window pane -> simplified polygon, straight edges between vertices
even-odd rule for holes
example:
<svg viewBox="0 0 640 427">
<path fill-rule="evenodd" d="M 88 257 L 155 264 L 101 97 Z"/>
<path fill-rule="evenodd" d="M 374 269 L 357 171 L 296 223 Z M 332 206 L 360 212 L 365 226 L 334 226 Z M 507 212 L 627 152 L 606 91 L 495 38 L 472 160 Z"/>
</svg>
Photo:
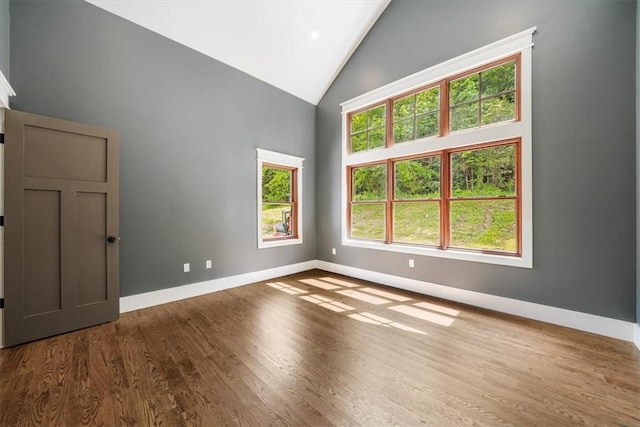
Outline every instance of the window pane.
<svg viewBox="0 0 640 427">
<path fill-rule="evenodd" d="M 394 124 L 394 143 L 400 143 L 408 141 L 415 139 L 414 136 L 414 122 L 413 118 L 395 123 Z"/>
<path fill-rule="evenodd" d="M 451 193 L 453 197 L 507 196 L 516 195 L 516 144 L 510 144 L 481 149 L 464 151 L 452 153 L 450 158 L 451 176 Z"/>
<path fill-rule="evenodd" d="M 451 108 L 451 131 L 456 131 L 476 127 L 479 125 L 478 120 L 478 116 L 479 102 L 473 102 L 468 104 L 464 104 L 460 106 Z"/>
<path fill-rule="evenodd" d="M 351 116 L 351 152 L 357 152 L 385 146 L 386 132 L 386 119 L 385 115 L 386 109 L 386 105 L 382 105 Z"/>
<path fill-rule="evenodd" d="M 262 168 L 262 200 L 265 202 L 291 202 L 291 184 L 293 171 L 286 169 L 275 168 L 266 166 Z"/>
<path fill-rule="evenodd" d="M 465 200 L 463 201 L 452 201 L 450 205 L 451 239 L 451 247 L 474 249 L 493 250 L 517 252 L 517 229 L 516 200 Z"/>
<path fill-rule="evenodd" d="M 357 114 L 351 116 L 351 133 L 360 132 L 366 130 L 367 126 L 367 111 Z"/>
<path fill-rule="evenodd" d="M 371 128 L 385 125 L 385 113 L 386 109 L 384 104 L 382 106 L 369 110 L 368 115 L 369 113 L 369 117 L 368 127 Z"/>
<path fill-rule="evenodd" d="M 394 119 L 393 117 L 394 122 L 404 119 L 413 117 L 415 113 L 414 109 L 414 105 L 415 95 L 412 95 L 405 98 L 394 101 L 393 106 L 393 111 Z"/>
<path fill-rule="evenodd" d="M 294 227 L 292 213 L 293 204 L 278 204 L 262 203 L 262 235 L 263 239 L 267 239 L 290 236 L 292 235 Z"/>
<path fill-rule="evenodd" d="M 450 83 L 450 105 L 453 106 L 469 101 L 475 100 L 479 98 L 479 74 L 476 74 L 454 81 Z"/>
<path fill-rule="evenodd" d="M 440 217 L 439 202 L 435 201 L 433 202 L 422 202 L 394 203 L 393 213 L 394 211 L 394 241 L 397 242 L 438 246 L 440 245 Z"/>
<path fill-rule="evenodd" d="M 352 181 L 353 189 L 353 201 L 385 200 L 387 189 L 387 170 L 386 165 L 376 165 L 353 169 Z"/>
<path fill-rule="evenodd" d="M 362 132 L 351 136 L 351 148 L 352 152 L 356 152 L 366 150 L 367 144 L 367 134 L 366 132 Z"/>
<path fill-rule="evenodd" d="M 440 101 L 440 94 L 439 87 L 434 87 L 434 88 L 427 90 L 416 95 L 416 114 L 422 114 L 427 112 L 431 112 L 439 109 Z"/>
<path fill-rule="evenodd" d="M 510 93 L 482 100 L 482 125 L 490 124 L 515 119 L 515 93 Z"/>
<path fill-rule="evenodd" d="M 440 198 L 440 156 L 431 156 L 429 157 L 394 162 L 395 190 L 395 199 L 399 200 L 403 199 L 430 198 Z"/>
<path fill-rule="evenodd" d="M 357 204 L 352 204 L 351 227 L 351 237 L 364 239 L 385 240 L 385 203 L 373 203 Z"/>
<path fill-rule="evenodd" d="M 485 97 L 507 91 L 515 91 L 515 63 L 512 62 L 481 72 L 482 84 L 482 97 Z"/>
<path fill-rule="evenodd" d="M 439 113 L 433 113 L 427 115 L 419 116 L 417 119 L 417 139 L 432 136 L 439 135 Z"/>
<path fill-rule="evenodd" d="M 385 146 L 385 128 L 379 128 L 369 132 L 369 143 L 368 147 L 369 149 L 382 147 Z"/>
</svg>

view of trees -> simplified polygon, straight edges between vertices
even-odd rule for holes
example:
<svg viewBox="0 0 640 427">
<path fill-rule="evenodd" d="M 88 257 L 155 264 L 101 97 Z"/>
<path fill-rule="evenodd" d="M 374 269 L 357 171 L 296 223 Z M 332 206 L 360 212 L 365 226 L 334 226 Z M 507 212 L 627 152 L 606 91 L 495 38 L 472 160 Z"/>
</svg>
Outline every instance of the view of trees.
<svg viewBox="0 0 640 427">
<path fill-rule="evenodd" d="M 382 105 L 351 116 L 351 131 L 350 135 L 352 152 L 356 152 L 385 146 L 386 128 L 386 106 Z"/>
<path fill-rule="evenodd" d="M 265 166 L 262 169 L 262 198 L 263 202 L 291 202 L 291 192 L 292 170 Z"/>
<path fill-rule="evenodd" d="M 515 62 L 511 62 L 450 82 L 450 126 L 452 132 L 513 119 L 515 118 L 516 104 L 516 74 Z"/>
<path fill-rule="evenodd" d="M 356 168 L 352 170 L 353 201 L 363 201 L 386 200 L 387 196 L 387 167 L 385 163 L 380 165 L 376 165 Z"/>
<path fill-rule="evenodd" d="M 406 160 L 394 162 L 394 171 L 395 199 L 419 199 L 440 198 L 440 177 L 441 159 L 440 155 L 436 155 L 417 159 Z"/>
<path fill-rule="evenodd" d="M 400 143 L 417 139 L 438 135 L 439 133 L 439 125 L 440 87 L 435 87 L 416 94 L 394 101 L 393 105 L 394 137 L 394 143 Z"/>
<path fill-rule="evenodd" d="M 452 188 L 451 192 L 453 197 L 490 196 L 512 196 L 516 194 L 516 148 L 515 144 L 510 144 L 474 150 L 461 151 L 452 153 L 450 157 Z"/>
</svg>

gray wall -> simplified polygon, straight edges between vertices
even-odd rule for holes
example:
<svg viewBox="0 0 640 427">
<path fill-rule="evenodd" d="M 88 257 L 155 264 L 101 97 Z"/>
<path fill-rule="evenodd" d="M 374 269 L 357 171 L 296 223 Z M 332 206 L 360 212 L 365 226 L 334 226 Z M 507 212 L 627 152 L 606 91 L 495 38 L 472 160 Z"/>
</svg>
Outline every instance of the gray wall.
<svg viewBox="0 0 640 427">
<path fill-rule="evenodd" d="M 18 94 L 11 103 L 14 109 L 117 129 L 121 132 L 120 174 L 121 294 L 127 295 L 301 262 L 315 258 L 314 106 L 247 75 L 84 2 L 76 1 L 11 1 L 11 65 L 12 85 Z M 304 245 L 257 250 L 256 209 L 256 147 L 304 157 Z M 183 262 L 192 262 L 192 273 L 182 273 Z M 213 259 L 213 270 L 204 270 L 204 259 Z"/>
<path fill-rule="evenodd" d="M 9 0 L 0 0 L 0 70 L 9 81 L 10 66 L 9 63 L 10 58 L 9 54 L 10 50 L 10 9 Z"/>
<path fill-rule="evenodd" d="M 630 321 L 636 317 L 635 242 L 635 44 L 636 2 L 600 0 L 479 0 L 393 0 L 347 64 L 318 106 L 316 124 L 317 188 L 318 222 L 318 258 L 337 263 L 461 288 Z M 533 56 L 533 181 L 534 269 L 526 269 L 435 258 L 413 256 L 417 267 L 408 269 L 407 255 L 340 246 L 340 209 L 341 140 L 340 103 L 380 86 L 536 25 Z M 331 247 L 339 249 L 336 256 L 331 255 Z"/>
</svg>

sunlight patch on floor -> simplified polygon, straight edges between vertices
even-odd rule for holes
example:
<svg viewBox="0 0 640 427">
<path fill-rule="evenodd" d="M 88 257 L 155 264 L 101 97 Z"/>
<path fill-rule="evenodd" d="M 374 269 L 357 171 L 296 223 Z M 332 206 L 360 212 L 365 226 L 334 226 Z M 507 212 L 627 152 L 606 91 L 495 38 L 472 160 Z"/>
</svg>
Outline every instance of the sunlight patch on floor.
<svg viewBox="0 0 640 427">
<path fill-rule="evenodd" d="M 314 279 L 300 279 L 299 282 L 326 290 L 331 290 L 340 289 L 341 287 L 334 284 L 331 284 L 320 280 Z"/>
<path fill-rule="evenodd" d="M 337 292 L 339 294 L 360 300 L 361 301 L 369 303 L 375 305 L 379 305 L 389 303 L 392 301 L 386 299 L 374 296 L 369 294 L 354 290 L 342 290 Z"/>
<path fill-rule="evenodd" d="M 390 292 L 368 287 L 366 288 L 361 288 L 360 291 L 366 292 L 372 294 L 385 298 L 396 301 L 403 302 L 412 300 L 410 298 L 406 297 Z"/>
<path fill-rule="evenodd" d="M 351 318 L 362 322 L 379 326 L 391 327 L 405 331 L 419 334 L 424 335 L 429 335 L 425 332 L 417 329 L 391 320 L 383 317 L 379 316 L 366 312 L 360 313 L 347 315 Z"/>
<path fill-rule="evenodd" d="M 313 303 L 327 309 L 331 310 L 335 312 L 342 312 L 356 309 L 350 306 L 323 296 L 315 294 L 308 296 L 301 296 L 300 298 Z"/>
<path fill-rule="evenodd" d="M 455 319 L 448 316 L 443 315 L 434 313 L 429 311 L 406 305 L 399 305 L 397 306 L 387 307 L 391 310 L 398 312 L 423 320 L 440 325 L 445 326 L 450 326 L 454 323 Z"/>
<path fill-rule="evenodd" d="M 362 286 L 345 280 L 329 277 L 323 277 L 319 279 L 326 282 L 328 282 L 342 286 L 351 288 L 353 287 L 357 287 Z"/>
<path fill-rule="evenodd" d="M 282 282 L 268 282 L 270 283 L 266 283 L 266 285 L 279 290 L 286 293 L 294 295 L 309 293 L 307 291 L 287 284 Z"/>
<path fill-rule="evenodd" d="M 439 312 L 451 316 L 457 317 L 460 314 L 459 310 L 452 309 L 450 308 L 444 307 L 440 305 L 427 302 L 422 302 L 413 304 L 414 306 L 424 308 L 429 310 Z"/>
</svg>

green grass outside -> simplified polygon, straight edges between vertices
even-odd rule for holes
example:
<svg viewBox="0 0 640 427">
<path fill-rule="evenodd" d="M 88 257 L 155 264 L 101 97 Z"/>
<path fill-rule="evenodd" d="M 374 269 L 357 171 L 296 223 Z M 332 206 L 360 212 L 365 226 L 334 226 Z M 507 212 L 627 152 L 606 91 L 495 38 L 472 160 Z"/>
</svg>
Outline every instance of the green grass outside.
<svg viewBox="0 0 640 427">
<path fill-rule="evenodd" d="M 278 236 L 274 236 L 274 226 L 282 224 L 283 212 L 292 210 L 290 205 L 264 204 L 262 206 L 262 238 L 272 238 Z"/>
<path fill-rule="evenodd" d="M 472 249 L 496 250 L 512 252 L 516 252 L 516 213 L 514 200 L 484 200 L 480 201 L 459 201 L 451 203 L 451 246 Z M 439 246 L 439 204 L 435 202 L 414 202 L 410 203 L 396 203 L 394 207 L 394 242 Z M 354 204 L 352 210 L 352 237 L 373 240 L 384 240 L 385 212 L 383 203 L 372 203 L 368 204 Z"/>
</svg>

